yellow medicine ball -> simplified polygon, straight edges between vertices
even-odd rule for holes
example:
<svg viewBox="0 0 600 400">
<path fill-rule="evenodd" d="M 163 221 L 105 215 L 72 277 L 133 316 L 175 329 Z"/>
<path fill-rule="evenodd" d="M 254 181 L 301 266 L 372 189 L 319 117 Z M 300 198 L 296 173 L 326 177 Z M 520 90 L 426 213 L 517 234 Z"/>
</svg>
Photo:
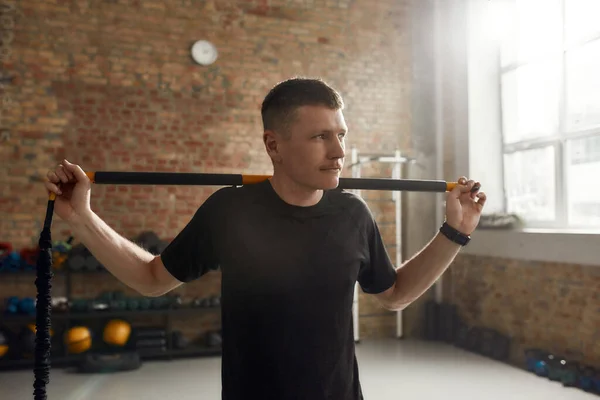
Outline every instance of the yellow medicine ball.
<svg viewBox="0 0 600 400">
<path fill-rule="evenodd" d="M 67 347 L 69 353 L 76 354 L 84 352 L 90 349 L 92 344 L 92 336 L 90 331 L 88 327 L 82 326 L 76 326 L 71 328 L 66 332 L 65 337 L 65 344 Z"/>
<path fill-rule="evenodd" d="M 119 319 L 115 319 L 108 322 L 104 329 L 103 334 L 103 339 L 105 343 L 114 346 L 119 346 L 121 347 L 126 345 L 130 337 L 131 333 L 131 325 L 127 322 Z"/>
</svg>

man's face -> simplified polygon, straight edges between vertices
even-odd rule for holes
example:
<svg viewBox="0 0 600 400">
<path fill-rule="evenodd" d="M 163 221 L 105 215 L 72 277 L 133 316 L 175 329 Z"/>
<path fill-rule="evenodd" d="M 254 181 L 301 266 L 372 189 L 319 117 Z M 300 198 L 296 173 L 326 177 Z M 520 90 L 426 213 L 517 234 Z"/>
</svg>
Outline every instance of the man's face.
<svg viewBox="0 0 600 400">
<path fill-rule="evenodd" d="M 282 173 L 299 185 L 312 190 L 323 190 L 336 188 L 339 183 L 339 177 L 343 166 L 345 154 L 345 137 L 348 129 L 341 110 L 333 110 L 323 106 L 304 106 L 297 109 L 294 120 L 290 125 L 287 134 L 267 132 L 265 134 L 265 142 L 267 150 L 274 161 L 278 173 Z"/>
</svg>

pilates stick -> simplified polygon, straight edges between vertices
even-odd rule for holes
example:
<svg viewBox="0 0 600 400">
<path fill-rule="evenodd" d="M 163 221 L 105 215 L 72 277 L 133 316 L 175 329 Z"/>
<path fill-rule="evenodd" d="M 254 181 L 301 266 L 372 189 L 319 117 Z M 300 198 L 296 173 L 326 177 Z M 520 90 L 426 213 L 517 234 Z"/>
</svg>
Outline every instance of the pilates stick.
<svg viewBox="0 0 600 400">
<path fill-rule="evenodd" d="M 258 183 L 269 179 L 271 175 L 218 174 L 202 173 L 157 172 L 131 172 L 97 171 L 85 173 L 93 183 L 100 184 L 149 185 L 188 185 L 211 186 L 238 186 Z M 443 192 L 450 191 L 456 186 L 457 182 L 448 182 L 441 180 L 419 180 L 376 178 L 340 178 L 338 187 L 342 189 L 355 190 L 380 190 L 426 192 Z"/>
</svg>

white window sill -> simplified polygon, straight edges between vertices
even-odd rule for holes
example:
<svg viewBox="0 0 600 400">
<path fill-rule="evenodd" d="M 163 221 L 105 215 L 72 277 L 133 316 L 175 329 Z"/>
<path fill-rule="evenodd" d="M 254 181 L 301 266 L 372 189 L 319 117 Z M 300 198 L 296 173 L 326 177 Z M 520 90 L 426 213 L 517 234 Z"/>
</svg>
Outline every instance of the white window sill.
<svg viewBox="0 0 600 400">
<path fill-rule="evenodd" d="M 572 235 L 600 235 L 600 229 L 570 229 L 548 228 L 524 228 L 516 231 L 524 233 L 545 234 L 549 234 Z"/>
<path fill-rule="evenodd" d="M 472 241 L 463 249 L 462 254 L 508 258 L 514 259 L 600 266 L 600 231 L 541 229 L 503 230 L 494 230 L 478 229 L 472 235 Z"/>
</svg>

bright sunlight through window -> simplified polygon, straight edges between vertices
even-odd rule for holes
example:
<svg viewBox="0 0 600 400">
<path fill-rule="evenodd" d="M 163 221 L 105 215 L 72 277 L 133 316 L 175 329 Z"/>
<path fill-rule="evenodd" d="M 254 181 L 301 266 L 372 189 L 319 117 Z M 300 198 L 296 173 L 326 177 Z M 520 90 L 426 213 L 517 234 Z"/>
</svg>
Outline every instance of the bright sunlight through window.
<svg viewBox="0 0 600 400">
<path fill-rule="evenodd" d="M 508 212 L 520 214 L 531 227 L 568 228 L 600 228 L 600 185 L 596 184 L 600 173 L 600 72 L 600 0 L 491 0 L 491 11 L 495 17 L 495 32 L 500 41 L 502 130 L 504 147 L 504 182 Z"/>
</svg>

